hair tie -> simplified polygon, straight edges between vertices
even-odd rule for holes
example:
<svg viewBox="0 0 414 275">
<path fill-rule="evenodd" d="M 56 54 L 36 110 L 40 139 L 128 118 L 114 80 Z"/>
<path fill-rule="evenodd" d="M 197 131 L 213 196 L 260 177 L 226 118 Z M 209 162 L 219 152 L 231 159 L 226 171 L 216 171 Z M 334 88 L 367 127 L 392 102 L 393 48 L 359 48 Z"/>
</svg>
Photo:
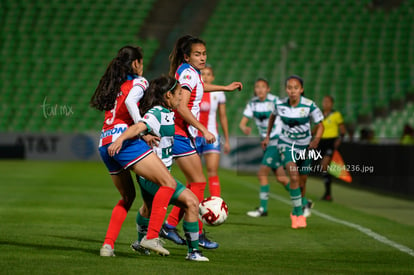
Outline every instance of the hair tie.
<svg viewBox="0 0 414 275">
<path fill-rule="evenodd" d="M 166 91 L 168 92 L 169 91 L 173 91 L 176 86 L 178 81 L 176 79 L 172 87 L 171 88 Z"/>
</svg>

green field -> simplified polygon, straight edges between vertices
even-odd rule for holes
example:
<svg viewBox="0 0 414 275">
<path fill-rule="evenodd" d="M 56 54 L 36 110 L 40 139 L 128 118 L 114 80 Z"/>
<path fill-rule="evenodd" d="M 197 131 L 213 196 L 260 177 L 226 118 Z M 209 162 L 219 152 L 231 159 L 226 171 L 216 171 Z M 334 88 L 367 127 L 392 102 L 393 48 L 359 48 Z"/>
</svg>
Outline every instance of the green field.
<svg viewBox="0 0 414 275">
<path fill-rule="evenodd" d="M 318 201 L 322 191 L 322 185 L 318 179 L 311 179 L 308 184 L 308 194 L 316 203 L 314 214 L 308 220 L 308 228 L 303 230 L 290 229 L 288 197 L 286 191 L 275 183 L 271 186 L 268 217 L 256 219 L 247 217 L 244 213 L 258 205 L 258 183 L 254 176 L 242 176 L 227 170 L 221 170 L 222 195 L 229 206 L 229 218 L 223 226 L 208 228 L 210 237 L 220 243 L 220 248 L 214 251 L 203 251 L 210 263 L 185 262 L 186 248 L 168 242 L 166 246 L 172 254 L 168 258 L 155 255 L 141 256 L 132 251 L 128 245 L 136 238 L 135 215 L 140 203 L 139 195 L 125 222 L 115 247 L 116 258 L 100 258 L 99 253 L 113 207 L 120 197 L 112 184 L 103 164 L 93 163 L 10 161 L 0 161 L 0 274 L 306 274 L 312 274 L 399 273 L 414 274 L 414 202 L 378 195 L 340 185 L 334 185 L 334 203 Z M 182 179 L 182 175 L 175 169 L 176 176 Z"/>
</svg>

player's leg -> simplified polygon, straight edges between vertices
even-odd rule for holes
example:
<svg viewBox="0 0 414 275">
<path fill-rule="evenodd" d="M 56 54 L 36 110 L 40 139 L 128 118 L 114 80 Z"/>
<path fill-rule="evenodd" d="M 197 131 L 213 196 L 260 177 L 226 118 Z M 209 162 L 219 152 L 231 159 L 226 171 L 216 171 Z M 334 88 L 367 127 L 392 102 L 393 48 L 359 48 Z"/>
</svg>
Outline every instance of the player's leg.
<svg viewBox="0 0 414 275">
<path fill-rule="evenodd" d="M 332 178 L 330 174 L 328 172 L 328 166 L 332 159 L 330 155 L 326 155 L 322 158 L 321 162 L 323 177 L 324 178 L 325 192 L 321 200 L 332 201 L 331 188 Z"/>
<path fill-rule="evenodd" d="M 204 157 L 206 165 L 208 180 L 209 186 L 210 196 L 215 196 L 220 197 L 221 195 L 221 190 L 220 181 L 218 175 L 218 171 L 220 160 L 220 153 L 218 152 L 208 152 L 204 154 Z"/>
<path fill-rule="evenodd" d="M 133 182 L 129 171 L 122 170 L 119 174 L 115 175 L 111 175 L 112 180 L 122 197 L 122 198 L 113 209 L 111 217 L 105 238 L 105 240 L 100 252 L 100 256 L 114 256 L 114 244 L 118 236 L 121 229 L 122 225 L 131 206 L 135 198 L 135 190 Z"/>
<path fill-rule="evenodd" d="M 268 204 L 268 200 L 269 192 L 270 188 L 268 180 L 268 175 L 271 170 L 271 168 L 267 166 L 262 164 L 259 169 L 257 175 L 260 185 L 259 198 L 260 202 L 260 206 L 254 210 L 246 212 L 248 216 L 253 217 L 258 217 L 267 216 L 268 214 L 267 208 Z"/>
</svg>

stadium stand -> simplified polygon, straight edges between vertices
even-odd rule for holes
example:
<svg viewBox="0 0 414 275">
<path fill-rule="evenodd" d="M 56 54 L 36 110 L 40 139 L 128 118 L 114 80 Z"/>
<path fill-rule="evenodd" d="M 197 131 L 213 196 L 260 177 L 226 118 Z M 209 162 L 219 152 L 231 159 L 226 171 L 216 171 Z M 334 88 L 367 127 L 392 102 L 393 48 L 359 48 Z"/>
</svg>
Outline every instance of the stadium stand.
<svg viewBox="0 0 414 275">
<path fill-rule="evenodd" d="M 139 40 L 136 36 L 155 0 L 128 1 L 110 0 L 85 1 L 81 0 L 67 1 L 41 1 L 7 0 L 0 3 L 0 57 L 2 61 L 0 69 L 1 90 L 0 95 L 0 131 L 25 131 L 46 132 L 59 131 L 63 132 L 99 130 L 102 122 L 102 114 L 89 108 L 88 102 L 97 84 L 107 65 L 118 49 L 127 44 L 143 46 L 146 60 L 150 60 L 158 46 L 158 41 L 149 39 Z"/>
</svg>

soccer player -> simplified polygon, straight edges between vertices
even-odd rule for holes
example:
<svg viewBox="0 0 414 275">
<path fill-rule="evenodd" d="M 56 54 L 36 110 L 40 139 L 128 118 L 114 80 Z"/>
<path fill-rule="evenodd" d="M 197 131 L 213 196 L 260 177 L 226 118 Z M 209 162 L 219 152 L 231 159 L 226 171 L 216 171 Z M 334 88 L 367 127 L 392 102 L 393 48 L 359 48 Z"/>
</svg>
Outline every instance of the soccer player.
<svg viewBox="0 0 414 275">
<path fill-rule="evenodd" d="M 290 187 L 289 191 L 293 206 L 292 214 L 290 214 L 291 220 L 291 227 L 295 229 L 300 228 L 305 228 L 307 225 L 302 206 L 302 191 L 305 195 L 307 175 L 310 171 L 311 160 L 309 157 L 309 150 L 317 148 L 324 129 L 322 122 L 323 118 L 323 114 L 313 101 L 307 98 L 302 95 L 304 91 L 303 80 L 299 76 L 293 75 L 288 77 L 285 84 L 288 97 L 277 101 L 273 112 L 269 119 L 269 126 L 266 137 L 263 143 L 268 144 L 270 140 L 271 132 L 271 128 L 277 116 L 280 116 L 282 128 L 279 137 L 278 147 L 281 154 L 281 158 L 285 166 L 290 178 Z M 311 121 L 316 124 L 315 129 L 315 134 L 313 140 L 311 133 Z"/>
<path fill-rule="evenodd" d="M 198 132 L 202 133 L 207 143 L 214 143 L 216 139 L 213 133 L 209 132 L 208 129 L 199 122 L 200 102 L 204 92 L 219 91 L 232 91 L 236 89 L 242 90 L 242 84 L 239 82 L 232 82 L 231 84 L 224 86 L 203 83 L 201 76 L 201 70 L 205 68 L 207 56 L 205 41 L 190 35 L 185 35 L 177 40 L 170 56 L 170 76 L 174 76 L 178 80 L 182 87 L 183 93 L 181 103 L 175 112 L 176 114 L 174 143 L 172 152 L 178 165 L 186 177 L 189 189 L 193 191 L 199 201 L 203 201 L 206 182 L 205 177 L 203 173 L 201 160 L 195 149 L 194 140 Z M 185 244 L 185 241 L 177 234 L 176 227 L 182 217 L 183 212 L 177 207 L 173 207 L 171 212 L 162 228 L 160 236 L 171 240 L 178 244 Z M 199 221 L 199 245 L 204 248 L 211 249 L 217 248 L 218 244 L 207 239 L 202 230 L 203 226 L 201 221 Z"/>
<path fill-rule="evenodd" d="M 172 149 L 175 130 L 174 127 L 174 112 L 171 111 L 178 106 L 181 99 L 181 87 L 175 78 L 163 76 L 151 81 L 149 87 L 140 103 L 140 110 L 143 117 L 140 122 L 130 127 L 114 142 L 108 148 L 109 155 L 113 157 L 120 152 L 123 142 L 144 133 L 152 134 L 160 138 L 159 144 L 153 147 L 154 151 L 170 171 L 173 160 L 171 151 Z M 198 249 L 198 199 L 190 190 L 184 187 L 181 183 L 177 182 L 177 187 L 171 199 L 170 203 L 183 208 L 185 213 L 183 225 L 188 247 L 188 253 L 186 259 L 194 261 L 209 261 Z M 142 177 L 137 177 L 143 200 L 143 205 L 138 211 L 137 216 L 138 240 L 131 245 L 134 250 L 146 253 L 140 243 L 145 240 L 150 219 L 149 216 L 155 195 L 160 187 L 148 180 Z"/>
<path fill-rule="evenodd" d="M 247 104 L 243 112 L 243 117 L 240 122 L 239 127 L 245 135 L 250 135 L 251 129 L 248 125 L 249 120 L 253 118 L 262 141 L 266 136 L 268 127 L 271 128 L 270 137 L 270 143 L 264 149 L 264 155 L 257 175 L 260 183 L 260 193 L 259 191 L 260 206 L 254 210 L 247 212 L 247 215 L 251 217 L 262 217 L 268 215 L 268 196 L 270 187 L 268 180 L 268 175 L 271 170 L 275 173 L 277 181 L 284 185 L 287 190 L 289 189 L 289 180 L 285 173 L 284 169 L 282 165 L 277 147 L 277 142 L 280 129 L 280 122 L 273 123 L 271 126 L 268 126 L 269 118 L 274 108 L 275 103 L 278 98 L 270 93 L 270 87 L 268 81 L 262 78 L 258 78 L 255 83 L 254 90 L 255 95 Z"/>
<path fill-rule="evenodd" d="M 216 141 L 210 144 L 206 142 L 205 138 L 199 132 L 195 143 L 197 152 L 204 157 L 207 170 L 210 196 L 214 196 L 221 197 L 221 192 L 220 183 L 218 175 L 218 170 L 220 159 L 221 146 L 220 145 L 220 138 L 217 125 L 217 112 L 218 110 L 221 127 L 222 127 L 224 138 L 224 144 L 223 149 L 225 154 L 230 153 L 230 148 L 228 128 L 228 122 L 226 112 L 226 98 L 224 92 L 214 92 L 212 93 L 204 93 L 200 105 L 200 115 L 199 120 L 210 132 L 214 134 Z M 201 72 L 204 83 L 211 84 L 214 80 L 214 73 L 212 67 L 206 66 Z"/>
<path fill-rule="evenodd" d="M 331 191 L 331 187 L 332 179 L 330 175 L 327 170 L 328 166 L 331 161 L 334 151 L 339 148 L 341 141 L 344 137 L 346 133 L 346 129 L 344 123 L 341 113 L 333 109 L 334 100 L 332 96 L 328 95 L 323 98 L 322 105 L 324 119 L 323 121 L 324 131 L 320 141 L 318 149 L 320 150 L 323 157 L 321 161 L 322 170 L 324 179 L 325 188 L 325 192 L 321 200 L 332 201 Z"/>
<path fill-rule="evenodd" d="M 119 137 L 127 128 L 141 119 L 138 104 L 148 86 L 147 80 L 142 77 L 143 71 L 143 57 L 141 49 L 137 47 L 126 46 L 120 49 L 116 57 L 112 60 L 101 79 L 90 103 L 92 107 L 105 112 L 105 116 L 99 144 L 99 150 L 101 157 L 107 168 L 114 184 L 122 197 L 113 210 L 103 246 L 100 251 L 100 256 L 114 256 L 114 244 L 118 236 L 123 223 L 136 195 L 133 181 L 130 174 L 130 170 L 139 175 L 159 185 L 160 187 L 153 201 L 147 239 L 142 245 L 159 253 L 167 255 L 170 253 L 162 245 L 158 236 L 167 210 L 168 203 L 176 188 L 176 182 L 160 159 L 153 152 L 144 140 L 138 138 L 126 141 L 121 151 L 117 155 L 112 157 L 108 154 L 107 147 Z"/>
</svg>

